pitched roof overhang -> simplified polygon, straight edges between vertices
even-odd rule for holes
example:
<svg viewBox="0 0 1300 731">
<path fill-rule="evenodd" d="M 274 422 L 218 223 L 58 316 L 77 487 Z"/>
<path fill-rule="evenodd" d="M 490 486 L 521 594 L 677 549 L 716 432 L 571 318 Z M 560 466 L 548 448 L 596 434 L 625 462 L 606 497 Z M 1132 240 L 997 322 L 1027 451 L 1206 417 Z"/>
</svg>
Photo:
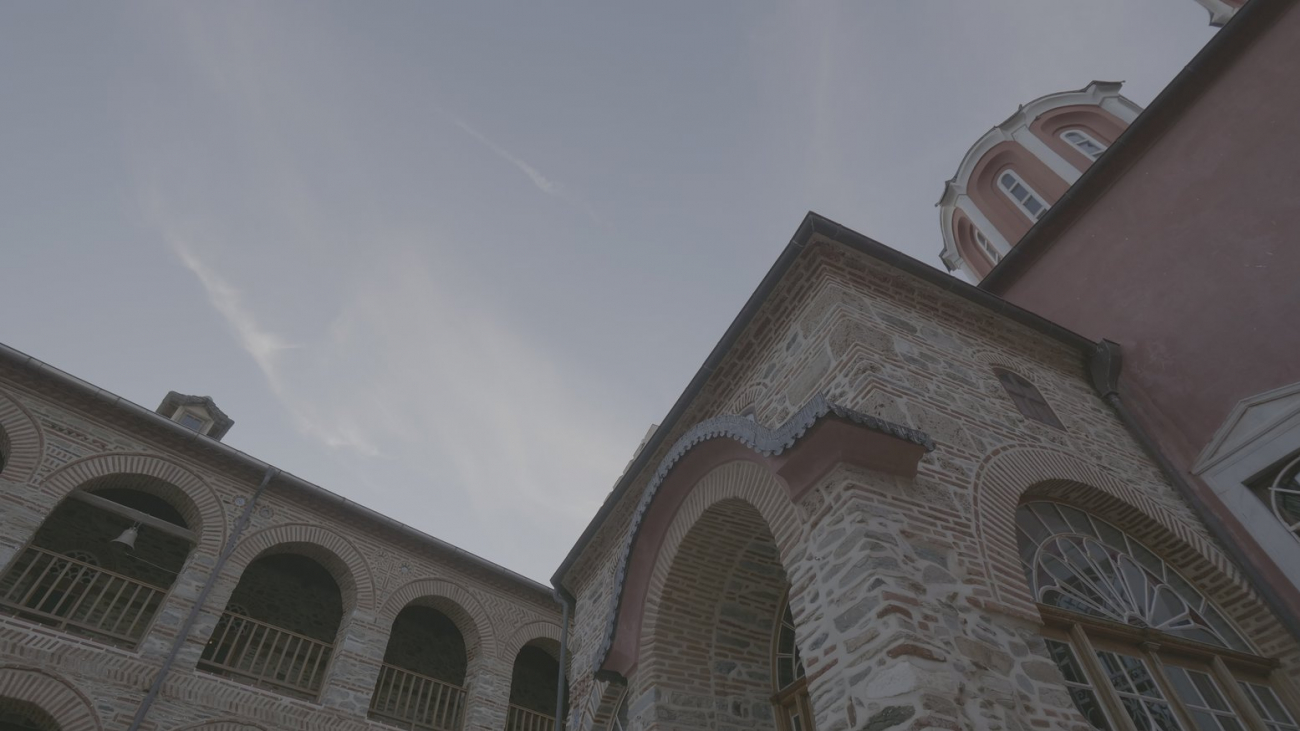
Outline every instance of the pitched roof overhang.
<svg viewBox="0 0 1300 731">
<path fill-rule="evenodd" d="M 561 596 L 571 600 L 573 595 L 563 586 L 565 577 L 608 518 L 671 435 L 677 431 L 681 419 L 745 330 L 749 327 L 764 303 L 809 246 L 817 241 L 825 241 L 840 245 L 996 313 L 1076 349 L 1084 356 L 1092 352 L 1093 344 L 1082 336 L 878 242 L 815 213 L 809 212 L 790 241 L 667 414 L 654 434 L 633 460 L 552 577 L 551 582 Z"/>
</svg>

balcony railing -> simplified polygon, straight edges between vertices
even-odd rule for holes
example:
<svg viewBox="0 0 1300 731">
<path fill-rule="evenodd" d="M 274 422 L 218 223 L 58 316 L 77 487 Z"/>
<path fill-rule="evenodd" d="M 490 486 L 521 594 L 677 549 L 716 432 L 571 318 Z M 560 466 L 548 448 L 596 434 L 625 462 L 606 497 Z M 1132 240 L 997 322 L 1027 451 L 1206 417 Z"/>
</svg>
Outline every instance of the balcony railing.
<svg viewBox="0 0 1300 731">
<path fill-rule="evenodd" d="M 431 729 L 437 731 L 459 731 L 462 726 L 465 691 L 460 687 L 426 676 L 401 669 L 385 663 L 381 669 L 370 707 L 370 715 L 412 729 Z"/>
<path fill-rule="evenodd" d="M 27 548 L 0 581 L 0 606 L 9 612 L 79 634 L 131 646 L 139 642 L 164 599 L 166 590 L 39 547 L 32 546 Z"/>
<path fill-rule="evenodd" d="M 552 731 L 554 724 L 554 717 L 511 704 L 509 707 L 506 726 L 506 731 Z"/>
<path fill-rule="evenodd" d="M 224 612 L 200 660 L 199 666 L 204 669 L 240 679 L 255 685 L 262 685 L 311 697 L 319 691 L 332 650 L 333 645 L 231 612 Z"/>
</svg>

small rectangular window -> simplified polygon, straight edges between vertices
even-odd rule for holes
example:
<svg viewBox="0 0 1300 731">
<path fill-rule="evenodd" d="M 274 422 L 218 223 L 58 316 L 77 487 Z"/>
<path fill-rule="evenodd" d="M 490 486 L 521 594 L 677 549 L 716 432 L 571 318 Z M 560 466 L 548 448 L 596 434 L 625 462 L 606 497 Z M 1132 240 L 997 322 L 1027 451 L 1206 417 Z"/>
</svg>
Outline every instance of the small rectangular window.
<svg viewBox="0 0 1300 731">
<path fill-rule="evenodd" d="M 183 426 L 196 432 L 201 430 L 204 425 L 204 421 L 194 415 L 189 413 L 184 413 L 179 420 L 179 423 Z"/>
</svg>

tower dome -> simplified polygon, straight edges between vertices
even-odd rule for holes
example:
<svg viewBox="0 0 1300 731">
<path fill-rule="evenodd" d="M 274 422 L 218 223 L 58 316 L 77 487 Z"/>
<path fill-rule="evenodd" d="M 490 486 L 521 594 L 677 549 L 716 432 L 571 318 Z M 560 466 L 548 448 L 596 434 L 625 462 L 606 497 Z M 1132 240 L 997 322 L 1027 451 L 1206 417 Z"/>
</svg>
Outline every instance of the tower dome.
<svg viewBox="0 0 1300 731">
<path fill-rule="evenodd" d="M 982 136 L 967 152 L 938 203 L 944 247 L 939 256 L 950 270 L 963 269 L 974 281 L 982 278 L 1115 140 L 1136 117 L 1142 108 L 1120 94 L 1121 82 L 1094 81 L 1081 90 L 1048 94 L 1021 106 L 1014 114 Z"/>
</svg>

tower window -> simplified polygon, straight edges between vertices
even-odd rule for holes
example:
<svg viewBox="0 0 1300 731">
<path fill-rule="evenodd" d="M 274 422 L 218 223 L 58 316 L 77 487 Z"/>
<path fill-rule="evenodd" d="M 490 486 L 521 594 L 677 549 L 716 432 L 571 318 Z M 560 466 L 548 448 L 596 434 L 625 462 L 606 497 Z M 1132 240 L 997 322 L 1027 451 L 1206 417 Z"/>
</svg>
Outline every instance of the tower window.
<svg viewBox="0 0 1300 731">
<path fill-rule="evenodd" d="M 992 264 L 997 264 L 1001 258 L 1000 252 L 996 248 L 978 228 L 973 228 L 975 241 L 982 252 Z"/>
<path fill-rule="evenodd" d="M 1013 171 L 1008 170 L 999 175 L 999 185 L 1005 194 L 1010 197 L 1028 218 L 1032 221 L 1037 221 L 1049 207 L 1038 194 Z"/>
<path fill-rule="evenodd" d="M 994 369 L 995 374 L 1006 392 L 1022 415 L 1028 418 L 1057 428 L 1064 429 L 1063 425 L 1037 388 L 1029 381 L 1016 373 L 1003 369 Z"/>
<path fill-rule="evenodd" d="M 1108 148 L 1103 144 L 1082 130 L 1068 130 L 1061 133 L 1061 137 L 1090 159 L 1095 160 Z"/>
</svg>

